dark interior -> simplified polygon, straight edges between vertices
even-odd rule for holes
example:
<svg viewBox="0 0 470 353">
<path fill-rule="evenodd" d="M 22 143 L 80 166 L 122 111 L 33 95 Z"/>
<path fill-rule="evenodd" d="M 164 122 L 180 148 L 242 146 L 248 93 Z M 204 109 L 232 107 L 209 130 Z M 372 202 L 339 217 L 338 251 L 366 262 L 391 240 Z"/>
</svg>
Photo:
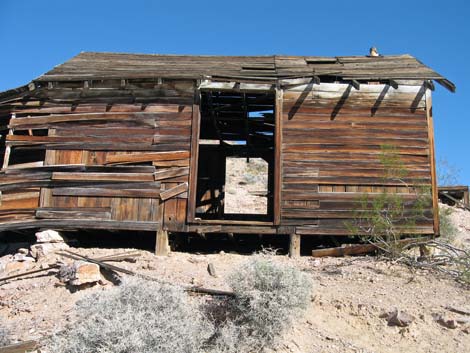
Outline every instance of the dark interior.
<svg viewBox="0 0 470 353">
<path fill-rule="evenodd" d="M 196 218 L 203 220 L 232 220 L 236 221 L 253 220 L 269 222 L 273 220 L 274 161 L 275 117 L 274 119 L 275 101 L 274 92 L 260 93 L 205 91 L 201 93 L 201 125 L 200 132 L 196 208 Z M 267 198 L 267 207 L 265 212 L 259 213 L 253 213 L 248 209 L 246 213 L 227 213 L 224 206 L 226 195 L 225 188 L 227 157 L 244 158 L 248 164 L 252 158 L 260 158 L 267 162 L 267 192 L 261 196 Z M 241 184 L 240 188 L 247 187 Z"/>
</svg>

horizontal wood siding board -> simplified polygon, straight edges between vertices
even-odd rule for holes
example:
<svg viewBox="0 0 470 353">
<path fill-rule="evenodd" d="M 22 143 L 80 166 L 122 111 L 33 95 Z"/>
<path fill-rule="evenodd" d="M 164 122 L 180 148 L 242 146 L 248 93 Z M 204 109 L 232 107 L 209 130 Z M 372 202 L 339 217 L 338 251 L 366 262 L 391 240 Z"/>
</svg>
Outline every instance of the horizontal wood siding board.
<svg viewBox="0 0 470 353">
<path fill-rule="evenodd" d="M 92 187 L 79 188 L 77 187 L 69 187 L 67 188 L 55 188 L 51 191 L 53 196 L 77 196 L 100 197 L 118 197 L 149 198 L 158 198 L 160 195 L 160 190 L 158 189 L 147 188 L 143 189 L 128 189 L 114 188 Z"/>
<path fill-rule="evenodd" d="M 83 207 L 79 208 L 75 208 L 71 209 L 63 208 L 38 208 L 35 213 L 36 218 L 43 219 L 103 219 L 109 220 L 111 217 L 111 212 L 110 208 L 90 208 Z"/>
<path fill-rule="evenodd" d="M 307 235 L 330 236 L 350 236 L 351 234 L 349 230 L 345 228 L 346 229 L 329 229 L 321 226 L 317 227 L 308 227 L 298 226 L 295 230 L 296 234 Z M 412 230 L 407 230 L 407 233 L 410 234 L 424 235 L 433 234 L 433 226 L 427 226 L 425 227 L 416 227 Z"/>
<path fill-rule="evenodd" d="M 106 164 L 130 163 L 134 163 L 151 161 L 164 161 L 184 159 L 189 159 L 190 155 L 189 151 L 174 151 L 162 152 L 147 153 L 131 154 L 126 154 L 108 155 L 106 159 Z"/>
<path fill-rule="evenodd" d="M 52 173 L 52 180 L 55 180 L 90 181 L 141 181 L 146 182 L 154 180 L 153 175 L 148 173 L 85 173 L 76 172 L 78 173 L 56 172 Z"/>
<path fill-rule="evenodd" d="M 149 231 L 156 231 L 159 225 L 159 222 L 146 221 L 148 222 L 140 221 L 125 221 L 105 220 L 101 220 L 98 222 L 95 220 L 71 219 L 66 219 L 66 220 L 58 218 L 59 219 L 35 220 L 31 220 L 10 222 L 0 223 L 0 231 L 19 229 L 26 229 L 51 227 L 59 230 L 64 229 L 68 229 L 72 230 L 77 229 L 101 229 L 124 230 Z"/>
</svg>

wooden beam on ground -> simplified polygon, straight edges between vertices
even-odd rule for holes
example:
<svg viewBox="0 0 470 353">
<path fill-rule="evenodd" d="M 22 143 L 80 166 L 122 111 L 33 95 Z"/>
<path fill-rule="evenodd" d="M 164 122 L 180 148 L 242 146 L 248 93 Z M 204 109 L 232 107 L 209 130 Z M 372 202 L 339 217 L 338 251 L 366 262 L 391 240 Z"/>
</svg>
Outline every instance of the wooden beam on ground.
<svg viewBox="0 0 470 353">
<path fill-rule="evenodd" d="M 312 250 L 312 257 L 339 257 L 353 255 L 364 255 L 378 250 L 384 245 L 377 243 L 370 243 L 366 244 L 347 244 L 340 247 L 326 248 L 324 249 Z M 398 241 L 402 246 L 415 242 L 420 242 L 428 240 L 430 238 L 424 237 L 418 238 L 413 238 L 403 239 Z"/>
<path fill-rule="evenodd" d="M 299 234 L 290 234 L 289 251 L 289 257 L 294 258 L 300 257 L 300 251 L 301 239 L 301 235 Z"/>
<path fill-rule="evenodd" d="M 27 341 L 6 346 L 2 347 L 0 347 L 0 353 L 24 353 L 35 349 L 39 346 L 37 341 L 30 340 L 32 341 Z"/>
<path fill-rule="evenodd" d="M 312 250 L 312 257 L 340 257 L 350 255 L 360 255 L 370 253 L 377 250 L 379 248 L 375 245 L 371 244 L 348 244 L 348 245 L 341 247 L 328 248 L 315 250 Z"/>
</svg>

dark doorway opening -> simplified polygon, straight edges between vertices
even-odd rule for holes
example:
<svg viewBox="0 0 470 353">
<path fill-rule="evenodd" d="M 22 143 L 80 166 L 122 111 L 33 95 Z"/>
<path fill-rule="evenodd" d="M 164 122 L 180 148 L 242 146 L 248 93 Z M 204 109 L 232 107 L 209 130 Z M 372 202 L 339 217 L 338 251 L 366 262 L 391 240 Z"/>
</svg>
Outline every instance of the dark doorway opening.
<svg viewBox="0 0 470 353">
<path fill-rule="evenodd" d="M 201 92 L 201 118 L 199 142 L 199 154 L 197 178 L 196 211 L 195 221 L 258 221 L 273 222 L 275 131 L 275 92 L 253 93 L 232 91 L 228 92 L 210 90 Z"/>
</svg>

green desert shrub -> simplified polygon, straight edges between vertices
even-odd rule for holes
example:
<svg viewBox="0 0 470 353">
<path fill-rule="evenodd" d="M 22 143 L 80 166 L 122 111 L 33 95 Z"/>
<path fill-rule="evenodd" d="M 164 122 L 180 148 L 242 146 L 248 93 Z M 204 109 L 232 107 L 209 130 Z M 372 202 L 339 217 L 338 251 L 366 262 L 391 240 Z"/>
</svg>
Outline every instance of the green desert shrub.
<svg viewBox="0 0 470 353">
<path fill-rule="evenodd" d="M 203 318 L 198 308 L 181 288 L 166 284 L 141 280 L 133 278 L 128 278 L 118 287 L 89 296 L 77 303 L 77 312 L 80 318 L 70 328 L 52 337 L 47 344 L 47 352 L 52 353 L 185 353 L 198 352 L 201 345 L 211 334 L 211 327 Z"/>
<path fill-rule="evenodd" d="M 217 315 L 220 322 L 216 324 L 216 332 L 211 343 L 213 352 L 242 352 L 246 353 L 255 352 L 261 352 L 267 348 L 275 348 L 286 329 L 291 326 L 293 320 L 301 314 L 307 307 L 310 301 L 312 288 L 312 281 L 308 275 L 291 266 L 274 262 L 265 256 L 257 255 L 241 267 L 228 278 L 229 284 L 235 293 L 235 297 L 224 302 L 225 316 Z"/>
<path fill-rule="evenodd" d="M 451 208 L 447 207 L 441 207 L 443 206 L 439 207 L 439 223 L 440 233 L 442 237 L 446 240 L 450 242 L 453 242 L 458 231 L 450 216 L 453 212 Z"/>
</svg>

